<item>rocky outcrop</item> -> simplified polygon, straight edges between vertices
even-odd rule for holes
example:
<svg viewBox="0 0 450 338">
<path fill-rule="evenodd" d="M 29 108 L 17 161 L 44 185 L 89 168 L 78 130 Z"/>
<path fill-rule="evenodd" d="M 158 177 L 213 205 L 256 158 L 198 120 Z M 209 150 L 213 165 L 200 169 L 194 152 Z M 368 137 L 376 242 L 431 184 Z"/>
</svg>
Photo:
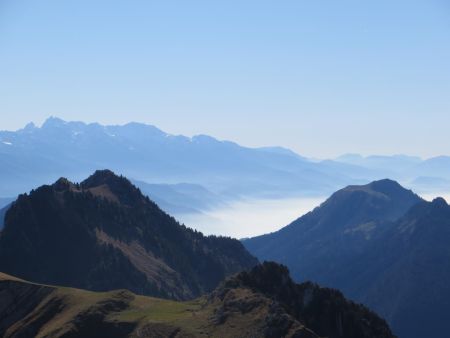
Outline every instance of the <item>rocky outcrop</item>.
<svg viewBox="0 0 450 338">
<path fill-rule="evenodd" d="M 210 295 L 209 302 L 217 306 L 213 320 L 217 324 L 222 325 L 233 318 L 249 313 L 259 313 L 258 336 L 265 337 L 308 337 L 353 338 L 383 338 L 394 337 L 385 321 L 363 306 L 347 300 L 339 291 L 320 287 L 312 283 L 297 284 L 293 282 L 286 267 L 272 262 L 266 262 L 257 266 L 250 271 L 241 273 L 227 281 Z"/>
</svg>

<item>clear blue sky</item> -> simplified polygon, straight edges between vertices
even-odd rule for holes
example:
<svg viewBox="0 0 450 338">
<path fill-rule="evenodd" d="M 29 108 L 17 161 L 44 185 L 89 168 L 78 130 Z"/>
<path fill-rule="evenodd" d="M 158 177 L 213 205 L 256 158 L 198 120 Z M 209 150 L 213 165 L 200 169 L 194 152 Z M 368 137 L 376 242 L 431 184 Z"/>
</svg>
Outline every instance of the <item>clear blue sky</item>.
<svg viewBox="0 0 450 338">
<path fill-rule="evenodd" d="M 446 0 L 386 0 L 232 1 L 184 1 L 14 0 L 0 0 L 0 129 L 17 129 L 31 120 L 39 124 L 51 114 L 70 120 L 97 121 L 110 124 L 123 123 L 133 120 L 153 124 L 169 132 L 188 135 L 203 133 L 251 146 L 282 145 L 308 156 L 327 157 L 349 152 L 393 154 L 403 153 L 427 156 L 450 153 L 450 3 Z"/>
</svg>

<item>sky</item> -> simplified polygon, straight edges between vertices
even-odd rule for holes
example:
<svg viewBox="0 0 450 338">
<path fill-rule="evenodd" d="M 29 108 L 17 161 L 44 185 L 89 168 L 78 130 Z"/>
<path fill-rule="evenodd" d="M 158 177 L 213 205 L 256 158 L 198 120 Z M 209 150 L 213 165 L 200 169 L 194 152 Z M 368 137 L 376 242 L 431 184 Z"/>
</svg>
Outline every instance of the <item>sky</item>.
<svg viewBox="0 0 450 338">
<path fill-rule="evenodd" d="M 114 124 L 136 121 L 155 125 L 169 133 L 186 135 L 207 134 L 249 146 L 279 145 L 290 148 L 305 156 L 323 158 L 349 153 L 374 154 L 408 154 L 428 157 L 450 153 L 450 3 L 446 0 L 302 0 L 282 1 L 252 0 L 203 1 L 99 0 L 0 0 L 0 129 L 15 130 L 32 121 L 39 124 L 52 115 L 68 120 Z"/>
</svg>

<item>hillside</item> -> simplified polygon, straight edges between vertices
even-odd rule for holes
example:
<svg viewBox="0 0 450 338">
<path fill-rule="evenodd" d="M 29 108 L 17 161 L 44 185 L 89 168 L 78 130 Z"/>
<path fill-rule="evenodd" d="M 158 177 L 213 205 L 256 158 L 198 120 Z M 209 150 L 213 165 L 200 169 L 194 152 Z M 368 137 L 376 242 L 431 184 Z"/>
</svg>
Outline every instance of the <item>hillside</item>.
<svg viewBox="0 0 450 338">
<path fill-rule="evenodd" d="M 321 336 L 355 338 L 389 338 L 393 336 L 385 322 L 364 307 L 345 300 L 340 293 L 334 290 L 324 289 L 310 283 L 298 285 L 293 283 L 286 268 L 273 263 L 265 263 L 247 272 L 241 273 L 229 279 L 209 295 L 189 302 L 178 302 L 136 295 L 128 291 L 121 290 L 104 293 L 97 293 L 75 289 L 47 286 L 27 282 L 0 273 L 0 334 L 4 337 L 82 337 L 86 338 L 103 336 L 112 338 L 133 337 L 291 337 L 317 338 Z"/>
<path fill-rule="evenodd" d="M 28 194 L 20 195 L 7 212 L 3 231 L 0 236 L 0 271 L 39 283 L 67 286 L 99 291 L 126 288 L 136 293 L 178 299 L 191 299 L 212 290 L 227 276 L 255 265 L 258 261 L 248 253 L 239 241 L 228 238 L 211 236 L 207 237 L 198 232 L 177 223 L 175 219 L 165 213 L 154 203 L 146 197 L 124 177 L 120 177 L 108 170 L 98 171 L 80 184 L 74 184 L 63 178 L 50 186 L 43 186 Z"/>
<path fill-rule="evenodd" d="M 380 180 L 361 186 L 350 186 L 335 193 L 321 205 L 277 232 L 245 240 L 243 242 L 247 249 L 261 260 L 272 260 L 288 265 L 295 279 L 300 280 L 312 280 L 320 284 L 346 290 L 345 286 L 349 283 L 348 277 L 340 273 L 343 266 L 357 255 L 361 253 L 387 229 L 392 222 L 399 218 L 411 207 L 421 201 L 420 197 L 391 180 Z"/>
<path fill-rule="evenodd" d="M 9 207 L 10 206 L 6 206 L 0 209 L 0 232 L 3 228 L 4 224 L 4 219 L 7 211 Z"/>
<path fill-rule="evenodd" d="M 422 202 L 412 208 L 405 216 L 400 219 L 358 260 L 358 264 L 349 264 L 352 271 L 346 270 L 345 273 L 352 273 L 355 277 L 355 285 L 345 294 L 368 305 L 388 320 L 394 330 L 401 337 L 419 338 L 424 337 L 443 337 L 448 335 L 448 329 L 447 324 L 450 320 L 450 314 L 448 310 L 450 306 L 450 247 L 450 206 L 440 197 L 431 202 Z"/>
<path fill-rule="evenodd" d="M 450 319 L 447 309 L 450 305 L 450 252 L 448 244 L 450 240 L 450 208 L 444 199 L 439 198 L 431 202 L 423 201 L 410 191 L 404 189 L 395 182 L 384 180 L 364 186 L 348 187 L 334 194 L 322 205 L 278 232 L 244 241 L 245 246 L 260 259 L 271 259 L 288 265 L 297 281 L 312 280 L 320 284 L 339 289 L 349 298 L 367 305 L 390 323 L 394 333 L 401 337 L 414 338 L 447 336 L 446 324 Z"/>
<path fill-rule="evenodd" d="M 0 231 L 3 227 L 4 223 L 4 219 L 6 212 L 13 201 L 15 199 L 11 198 L 0 198 Z"/>
</svg>

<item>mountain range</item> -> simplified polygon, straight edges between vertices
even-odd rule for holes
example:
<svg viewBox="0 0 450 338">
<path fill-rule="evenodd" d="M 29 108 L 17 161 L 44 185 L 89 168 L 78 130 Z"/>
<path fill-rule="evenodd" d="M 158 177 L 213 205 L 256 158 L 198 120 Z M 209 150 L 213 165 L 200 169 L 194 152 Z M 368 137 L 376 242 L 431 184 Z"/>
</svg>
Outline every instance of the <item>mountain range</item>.
<svg viewBox="0 0 450 338">
<path fill-rule="evenodd" d="M 311 280 L 325 286 L 339 288 L 349 298 L 367 305 L 385 318 L 399 337 L 423 337 L 446 336 L 446 324 L 450 318 L 449 312 L 445 310 L 450 304 L 450 250 L 448 244 L 450 240 L 450 208 L 442 197 L 429 203 L 392 180 L 383 180 L 360 186 L 352 186 L 339 190 L 317 208 L 276 232 L 242 241 L 247 249 L 261 260 L 273 260 L 287 265 L 297 281 Z"/>
<path fill-rule="evenodd" d="M 246 336 L 345 337 L 388 337 L 393 336 L 384 321 L 367 309 L 345 299 L 334 287 L 351 299 L 366 305 L 387 320 L 398 337 L 446 336 L 450 295 L 450 249 L 450 208 L 442 197 L 428 202 L 392 179 L 372 180 L 382 177 L 390 177 L 424 192 L 444 191 L 450 187 L 449 158 L 444 156 L 424 160 L 408 156 L 375 156 L 345 155 L 333 160 L 310 160 L 282 147 L 249 148 L 203 135 L 191 137 L 170 135 L 152 126 L 134 123 L 121 126 L 105 126 L 50 118 L 40 127 L 31 124 L 15 132 L 0 132 L 0 271 L 7 274 L 1 277 L 0 330 L 5 335 L 21 337 L 30 333 L 46 336 L 48 328 L 55 328 L 54 336 L 70 337 L 83 332 L 88 336 L 94 319 L 101 324 L 100 328 L 125 336 L 145 337 L 153 334 L 187 336 L 216 335 L 246 331 Z M 179 223 L 171 215 L 199 213 L 224 206 L 242 198 L 285 198 L 295 196 L 322 196 L 338 189 L 322 205 L 276 232 L 240 241 L 228 237 L 206 236 Z M 258 264 L 258 260 L 279 262 L 286 265 L 299 285 L 292 282 L 286 268 L 273 263 Z M 67 310 L 70 315 L 61 329 L 58 314 Z M 108 170 L 99 170 L 84 180 L 96 168 L 111 168 L 130 177 L 119 176 Z M 162 312 L 172 319 L 153 325 Z M 319 302 L 311 302 L 311 294 L 318 295 Z M 31 294 L 38 295 L 27 303 L 26 298 Z M 195 313 L 201 317 L 196 321 L 189 317 Z M 177 302 L 195 299 L 191 304 Z M 43 182 L 54 182 L 35 189 Z M 162 297 L 158 301 L 144 296 Z M 155 313 L 148 315 L 155 303 Z M 20 299 L 24 306 L 13 303 Z"/>
<path fill-rule="evenodd" d="M 259 263 L 237 239 L 204 235 L 180 224 L 162 210 L 127 179 L 108 170 L 99 170 L 80 183 L 73 183 L 62 177 L 51 185 L 45 185 L 19 196 L 6 210 L 4 227 L 0 233 L 0 335 L 4 337 L 193 337 L 272 337 L 389 338 L 394 337 L 387 323 L 368 308 L 348 300 L 337 290 L 322 287 L 310 282 L 294 284 L 286 267 L 272 262 Z M 182 189 L 195 189 L 189 186 Z"/>
<path fill-rule="evenodd" d="M 335 161 L 361 167 L 376 172 L 378 177 L 389 177 L 398 181 L 420 193 L 447 193 L 450 189 L 450 173 L 448 169 L 450 166 L 450 156 L 440 156 L 434 157 L 424 160 L 418 157 L 401 155 L 387 156 L 369 156 L 365 157 L 355 154 L 348 154 L 336 158 Z"/>
<path fill-rule="evenodd" d="M 48 118 L 40 128 L 30 123 L 24 128 L 15 132 L 0 132 L 0 178 L 2 190 L 0 196 L 9 197 L 30 189 L 43 182 L 53 181 L 62 176 L 75 180 L 79 180 L 98 168 L 107 168 L 136 180 L 151 183 L 164 183 L 168 184 L 187 183 L 200 184 L 213 192 L 228 196 L 276 194 L 333 188 L 336 180 L 341 180 L 330 170 L 325 170 L 319 165 L 303 158 L 288 150 L 275 148 L 247 148 L 228 141 L 219 141 L 210 136 L 202 135 L 191 137 L 170 135 L 153 126 L 135 123 L 130 123 L 123 126 L 105 126 L 98 124 L 87 124 L 80 122 L 67 122 L 57 118 Z"/>
<path fill-rule="evenodd" d="M 247 272 L 243 272 L 228 279 L 206 296 L 187 302 L 179 302 L 136 295 L 125 290 L 96 293 L 77 289 L 56 287 L 32 283 L 0 273 L 0 336 L 5 337 L 91 338 L 98 337 L 119 338 L 126 337 L 143 338 L 166 337 L 262 337 L 275 338 L 282 337 L 315 338 L 323 337 L 336 338 L 394 338 L 386 322 L 365 307 L 346 300 L 339 291 L 319 287 L 311 283 L 296 284 L 291 280 L 287 268 L 273 263 L 264 263 Z"/>
<path fill-rule="evenodd" d="M 231 238 L 208 236 L 179 224 L 175 219 L 164 212 L 129 181 L 108 170 L 97 171 L 79 185 L 62 178 L 51 185 L 41 187 L 19 196 L 6 213 L 4 227 L 0 236 L 0 271 L 35 282 L 80 288 L 97 291 L 125 288 L 137 293 L 174 299 L 190 299 L 212 290 L 227 276 L 255 265 L 258 261 L 247 252 L 240 242 Z"/>
<path fill-rule="evenodd" d="M 141 191 L 157 204 L 162 209 L 172 215 L 191 214 L 195 214 L 223 207 L 227 205 L 227 199 L 221 195 L 210 191 L 204 187 L 198 184 L 187 183 L 169 184 L 165 184 L 147 183 L 142 181 L 132 180 L 133 184 L 139 187 Z"/>
<path fill-rule="evenodd" d="M 221 141 L 205 135 L 190 137 L 169 134 L 151 125 L 132 123 L 121 126 L 106 126 L 96 123 L 68 122 L 51 116 L 42 126 L 38 127 L 31 123 L 18 131 L 0 131 L 0 197 L 14 198 L 19 194 L 44 183 L 49 184 L 62 176 L 74 181 L 79 181 L 97 169 L 107 168 L 127 176 L 166 211 L 177 216 L 184 213 L 198 213 L 240 198 L 283 198 L 295 196 L 325 196 L 347 185 L 366 183 L 380 178 L 389 177 L 425 192 L 450 188 L 449 157 L 442 156 L 424 160 L 415 157 L 401 156 L 375 156 L 345 155 L 335 159 L 323 160 L 311 160 L 288 149 L 277 147 L 248 148 L 229 141 Z"/>
</svg>

